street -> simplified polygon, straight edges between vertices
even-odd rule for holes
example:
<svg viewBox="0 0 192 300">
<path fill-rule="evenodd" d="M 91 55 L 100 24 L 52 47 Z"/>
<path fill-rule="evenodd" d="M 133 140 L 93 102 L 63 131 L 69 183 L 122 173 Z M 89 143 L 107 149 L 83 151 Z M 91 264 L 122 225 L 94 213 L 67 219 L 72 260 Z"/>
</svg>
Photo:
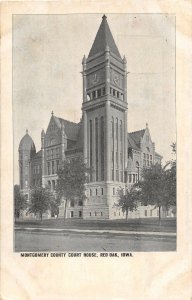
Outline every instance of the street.
<svg viewBox="0 0 192 300">
<path fill-rule="evenodd" d="M 126 234 L 120 235 L 112 233 L 91 233 L 63 232 L 45 231 L 41 231 L 37 232 L 32 230 L 24 230 L 15 230 L 15 252 L 34 251 L 76 251 L 81 252 L 85 251 L 89 252 L 101 252 L 105 251 L 110 252 L 119 252 L 117 251 L 133 252 L 172 251 L 176 251 L 176 236 L 166 236 L 144 235 L 132 235 Z"/>
</svg>

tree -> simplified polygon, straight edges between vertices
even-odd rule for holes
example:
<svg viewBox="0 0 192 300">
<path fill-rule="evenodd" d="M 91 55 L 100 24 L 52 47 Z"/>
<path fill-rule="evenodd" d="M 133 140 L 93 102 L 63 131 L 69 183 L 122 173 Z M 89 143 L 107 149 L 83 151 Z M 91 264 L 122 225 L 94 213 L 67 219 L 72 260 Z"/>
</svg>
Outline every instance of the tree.
<svg viewBox="0 0 192 300">
<path fill-rule="evenodd" d="M 149 168 L 144 168 L 142 171 L 142 179 L 139 184 L 139 185 L 141 189 L 141 203 L 145 205 L 153 205 L 159 209 L 159 225 L 161 222 L 161 208 L 166 206 L 167 197 L 166 196 L 166 183 L 165 170 L 160 164 L 157 164 L 153 165 Z"/>
<path fill-rule="evenodd" d="M 176 157 L 175 159 L 176 153 L 176 143 L 172 143 L 171 148 L 172 146 L 172 153 L 174 156 L 174 158 L 172 160 L 168 161 L 165 167 L 166 183 L 166 190 L 167 202 L 167 206 L 169 207 L 173 206 L 174 208 L 176 205 Z"/>
<path fill-rule="evenodd" d="M 139 194 L 139 190 L 133 186 L 130 190 L 126 189 L 124 194 L 124 191 L 121 187 L 118 192 L 119 196 L 118 203 L 115 205 L 117 206 L 121 208 L 122 208 L 123 213 L 126 212 L 126 222 L 128 219 L 128 212 L 131 211 L 135 210 L 137 207 L 137 202 Z"/>
<path fill-rule="evenodd" d="M 58 178 L 56 190 L 58 199 L 65 199 L 64 216 L 64 222 L 66 218 L 66 212 L 68 201 L 82 201 L 82 202 L 86 199 L 85 190 L 85 184 L 87 181 L 87 173 L 89 173 L 89 171 L 86 166 L 83 160 L 83 158 L 79 157 L 77 157 L 72 159 L 68 159 L 64 161 L 62 166 L 58 171 Z"/>
<path fill-rule="evenodd" d="M 19 185 L 15 185 L 14 188 L 14 217 L 16 222 L 16 218 L 20 216 L 20 211 L 25 209 L 27 206 L 27 200 L 25 196 L 20 192 L 20 187 Z"/>
<path fill-rule="evenodd" d="M 29 211 L 35 213 L 35 214 L 38 213 L 40 214 L 41 221 L 42 219 L 42 217 L 43 213 L 50 209 L 51 211 L 51 206 L 54 201 L 55 201 L 53 193 L 46 187 L 47 188 L 39 187 L 35 187 L 32 191 L 31 195 L 31 199 L 30 204 Z"/>
</svg>

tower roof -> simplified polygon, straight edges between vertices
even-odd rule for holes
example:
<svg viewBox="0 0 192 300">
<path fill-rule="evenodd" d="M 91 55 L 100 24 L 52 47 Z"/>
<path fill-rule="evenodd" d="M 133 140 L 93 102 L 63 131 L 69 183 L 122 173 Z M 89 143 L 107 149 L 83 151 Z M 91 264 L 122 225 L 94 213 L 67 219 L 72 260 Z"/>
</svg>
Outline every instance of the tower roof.
<svg viewBox="0 0 192 300">
<path fill-rule="evenodd" d="M 26 133 L 21 140 L 19 146 L 19 151 L 26 150 L 32 151 L 36 151 L 34 142 L 33 141 L 31 137 L 28 133 L 28 130 L 26 130 Z"/>
<path fill-rule="evenodd" d="M 121 58 L 119 51 L 116 45 L 114 40 L 110 29 L 107 21 L 107 17 L 105 15 L 102 17 L 102 21 L 101 24 L 97 33 L 93 44 L 88 56 L 88 58 L 97 54 L 101 52 L 105 51 L 106 47 L 108 47 L 111 52 L 120 58 Z"/>
</svg>

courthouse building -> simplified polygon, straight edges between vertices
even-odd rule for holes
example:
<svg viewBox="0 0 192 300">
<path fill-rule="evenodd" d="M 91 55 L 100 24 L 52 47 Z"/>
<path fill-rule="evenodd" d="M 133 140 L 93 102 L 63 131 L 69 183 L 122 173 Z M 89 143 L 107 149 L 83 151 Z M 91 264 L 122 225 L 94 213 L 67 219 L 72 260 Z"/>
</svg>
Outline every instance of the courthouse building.
<svg viewBox="0 0 192 300">
<path fill-rule="evenodd" d="M 21 141 L 19 147 L 19 159 L 20 187 L 22 192 L 30 199 L 30 190 L 36 186 L 47 186 L 54 191 L 56 187 L 57 177 L 57 172 L 63 160 L 77 156 L 82 156 L 92 171 L 89 182 L 86 186 L 86 192 L 87 198 L 84 203 L 80 201 L 69 203 L 67 210 L 67 217 L 73 218 L 96 219 L 104 219 L 123 218 L 123 212 L 114 205 L 117 200 L 119 187 L 128 188 L 139 180 L 142 168 L 157 162 L 161 163 L 161 156 L 155 152 L 155 144 L 151 138 L 147 123 L 144 129 L 129 133 L 127 131 L 128 123 L 127 114 L 128 109 L 127 88 L 127 71 L 126 58 L 121 56 L 114 40 L 108 24 L 106 16 L 103 16 L 102 21 L 88 56 L 83 58 L 82 63 L 83 92 L 82 111 L 82 117 L 79 123 L 75 123 L 56 116 L 52 113 L 47 130 L 41 132 L 41 150 L 37 152 L 33 141 L 27 131 Z M 131 217 L 158 217 L 158 211 L 151 206 L 145 207 L 140 206 L 136 211 L 130 214 Z M 61 204 L 59 216 L 63 216 L 63 207 Z"/>
</svg>

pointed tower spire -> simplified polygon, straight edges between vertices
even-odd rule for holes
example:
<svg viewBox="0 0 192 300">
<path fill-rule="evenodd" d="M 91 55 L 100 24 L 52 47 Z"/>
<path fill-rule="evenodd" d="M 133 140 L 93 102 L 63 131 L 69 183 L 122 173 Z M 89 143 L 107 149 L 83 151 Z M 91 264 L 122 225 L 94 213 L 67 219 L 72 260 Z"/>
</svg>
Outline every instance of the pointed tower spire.
<svg viewBox="0 0 192 300">
<path fill-rule="evenodd" d="M 104 52 L 107 46 L 108 46 L 110 51 L 118 57 L 121 58 L 119 51 L 116 45 L 114 40 L 110 29 L 107 21 L 107 17 L 104 15 L 103 15 L 101 24 L 95 38 L 94 42 L 90 51 L 88 57 L 89 58 L 101 52 Z"/>
</svg>

